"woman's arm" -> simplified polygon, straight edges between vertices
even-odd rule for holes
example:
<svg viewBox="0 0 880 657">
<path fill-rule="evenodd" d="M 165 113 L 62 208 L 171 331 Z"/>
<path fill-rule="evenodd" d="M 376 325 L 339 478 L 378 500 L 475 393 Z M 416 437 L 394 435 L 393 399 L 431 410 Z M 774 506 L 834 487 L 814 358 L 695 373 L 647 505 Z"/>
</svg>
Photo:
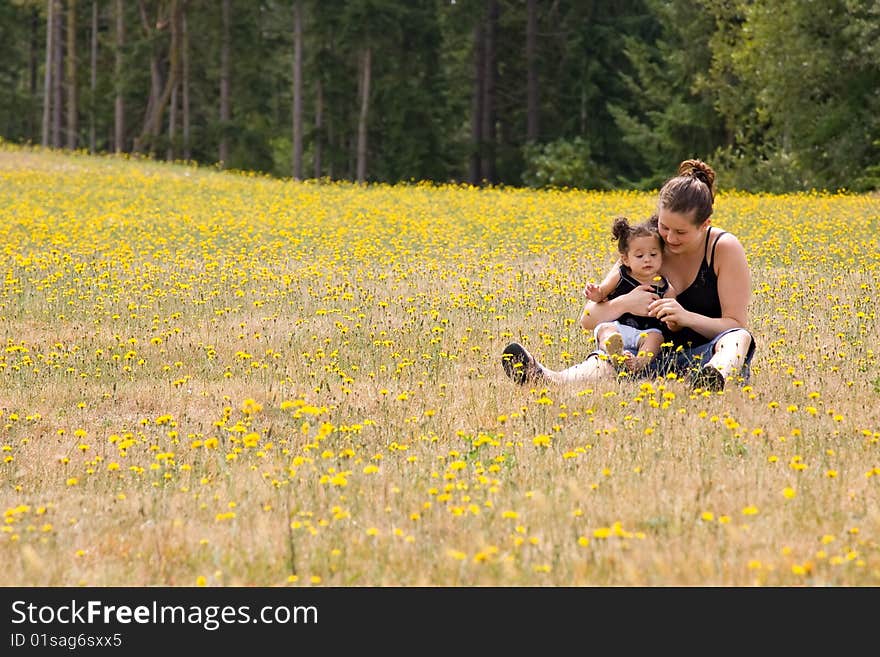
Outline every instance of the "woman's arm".
<svg viewBox="0 0 880 657">
<path fill-rule="evenodd" d="M 722 320 L 729 322 L 731 326 L 725 326 L 723 330 L 730 328 L 748 328 L 748 307 L 751 297 L 751 276 L 744 248 L 736 237 L 732 235 L 728 237 L 722 237 L 716 245 L 715 263 L 718 280 L 718 289 L 722 315 Z"/>
<path fill-rule="evenodd" d="M 681 307 L 677 300 L 663 298 L 651 304 L 649 314 L 658 318 L 675 331 L 686 326 L 710 339 L 729 328 L 748 328 L 747 310 L 751 295 L 751 279 L 747 261 L 743 247 L 736 237 L 728 233 L 729 237 L 725 236 L 720 239 L 715 248 L 714 264 L 718 280 L 718 292 L 721 308 L 721 318 L 711 318 L 688 311 Z"/>
</svg>

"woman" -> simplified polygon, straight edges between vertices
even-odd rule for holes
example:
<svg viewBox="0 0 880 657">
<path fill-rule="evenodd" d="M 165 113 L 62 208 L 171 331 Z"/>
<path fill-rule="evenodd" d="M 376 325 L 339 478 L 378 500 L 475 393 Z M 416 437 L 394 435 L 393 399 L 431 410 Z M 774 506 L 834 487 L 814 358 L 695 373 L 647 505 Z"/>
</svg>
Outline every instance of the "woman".
<svg viewBox="0 0 880 657">
<path fill-rule="evenodd" d="M 665 247 L 661 273 L 678 293 L 675 298 L 659 298 L 649 285 L 644 285 L 616 298 L 600 302 L 588 301 L 581 314 L 580 323 L 585 330 L 593 330 L 599 323 L 612 321 L 624 313 L 658 318 L 664 326 L 664 339 L 673 346 L 664 348 L 650 373 L 688 375 L 694 388 L 718 392 L 730 380 L 747 380 L 755 343 L 748 329 L 747 311 L 751 293 L 751 278 L 743 246 L 734 235 L 711 226 L 714 198 L 715 171 L 701 160 L 686 160 L 680 164 L 677 176 L 668 180 L 660 190 L 656 222 Z M 506 373 L 515 381 L 522 384 L 544 378 L 552 383 L 571 383 L 616 376 L 616 370 L 602 350 L 591 353 L 584 362 L 561 371 L 549 370 L 536 361 L 523 346 L 513 342 L 503 351 L 502 364 Z"/>
</svg>

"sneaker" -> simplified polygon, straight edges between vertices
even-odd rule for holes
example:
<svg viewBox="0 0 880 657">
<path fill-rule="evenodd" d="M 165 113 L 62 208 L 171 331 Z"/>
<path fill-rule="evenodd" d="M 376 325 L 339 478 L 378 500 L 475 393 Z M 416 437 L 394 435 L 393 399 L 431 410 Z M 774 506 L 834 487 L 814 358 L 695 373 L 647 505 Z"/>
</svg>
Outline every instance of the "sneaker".
<svg viewBox="0 0 880 657">
<path fill-rule="evenodd" d="M 502 351 L 502 364 L 505 374 L 514 381 L 517 385 L 523 385 L 530 381 L 540 378 L 542 374 L 540 367 L 535 359 L 523 346 L 518 343 L 511 343 Z"/>
<path fill-rule="evenodd" d="M 712 392 L 717 392 L 723 390 L 725 383 L 724 377 L 718 369 L 710 365 L 705 365 L 696 372 L 692 378 L 692 388 Z"/>
</svg>

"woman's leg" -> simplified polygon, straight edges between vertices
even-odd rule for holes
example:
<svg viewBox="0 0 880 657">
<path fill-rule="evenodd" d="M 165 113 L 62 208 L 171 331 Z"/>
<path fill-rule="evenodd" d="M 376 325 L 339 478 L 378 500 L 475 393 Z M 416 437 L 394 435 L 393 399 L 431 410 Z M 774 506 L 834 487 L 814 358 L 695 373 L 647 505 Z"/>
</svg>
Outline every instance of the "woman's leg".
<svg viewBox="0 0 880 657">
<path fill-rule="evenodd" d="M 729 332 L 721 337 L 716 344 L 714 353 L 706 365 L 714 367 L 726 380 L 740 375 L 743 366 L 746 361 L 752 342 L 752 338 L 746 330 L 737 329 Z"/>
<path fill-rule="evenodd" d="M 559 384 L 574 384 L 605 379 L 613 379 L 617 377 L 616 371 L 610 360 L 602 357 L 597 353 L 592 353 L 582 362 L 558 372 L 548 372 L 545 368 L 545 373 L 552 382 Z"/>
<path fill-rule="evenodd" d="M 597 353 L 590 354 L 585 361 L 560 371 L 551 370 L 543 366 L 521 345 L 517 343 L 511 343 L 504 350 L 502 354 L 502 365 L 506 375 L 516 383 L 522 385 L 534 383 L 544 380 L 557 385 L 578 383 L 606 378 L 614 378 L 616 374 L 614 369 L 608 360 Z"/>
</svg>

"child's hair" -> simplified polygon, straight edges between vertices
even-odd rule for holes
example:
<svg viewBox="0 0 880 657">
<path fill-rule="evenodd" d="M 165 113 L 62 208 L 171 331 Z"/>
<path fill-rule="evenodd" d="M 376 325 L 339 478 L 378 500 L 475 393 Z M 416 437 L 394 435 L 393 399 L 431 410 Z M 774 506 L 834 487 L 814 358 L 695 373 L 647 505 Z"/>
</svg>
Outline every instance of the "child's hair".
<svg viewBox="0 0 880 657">
<path fill-rule="evenodd" d="M 631 226 L 627 217 L 623 216 L 616 217 L 612 226 L 612 238 L 617 240 L 620 254 L 625 255 L 628 251 L 630 241 L 634 238 L 639 237 L 646 236 L 655 237 L 662 252 L 664 247 L 664 243 L 659 234 L 657 227 L 656 214 L 647 220 Z"/>
</svg>

